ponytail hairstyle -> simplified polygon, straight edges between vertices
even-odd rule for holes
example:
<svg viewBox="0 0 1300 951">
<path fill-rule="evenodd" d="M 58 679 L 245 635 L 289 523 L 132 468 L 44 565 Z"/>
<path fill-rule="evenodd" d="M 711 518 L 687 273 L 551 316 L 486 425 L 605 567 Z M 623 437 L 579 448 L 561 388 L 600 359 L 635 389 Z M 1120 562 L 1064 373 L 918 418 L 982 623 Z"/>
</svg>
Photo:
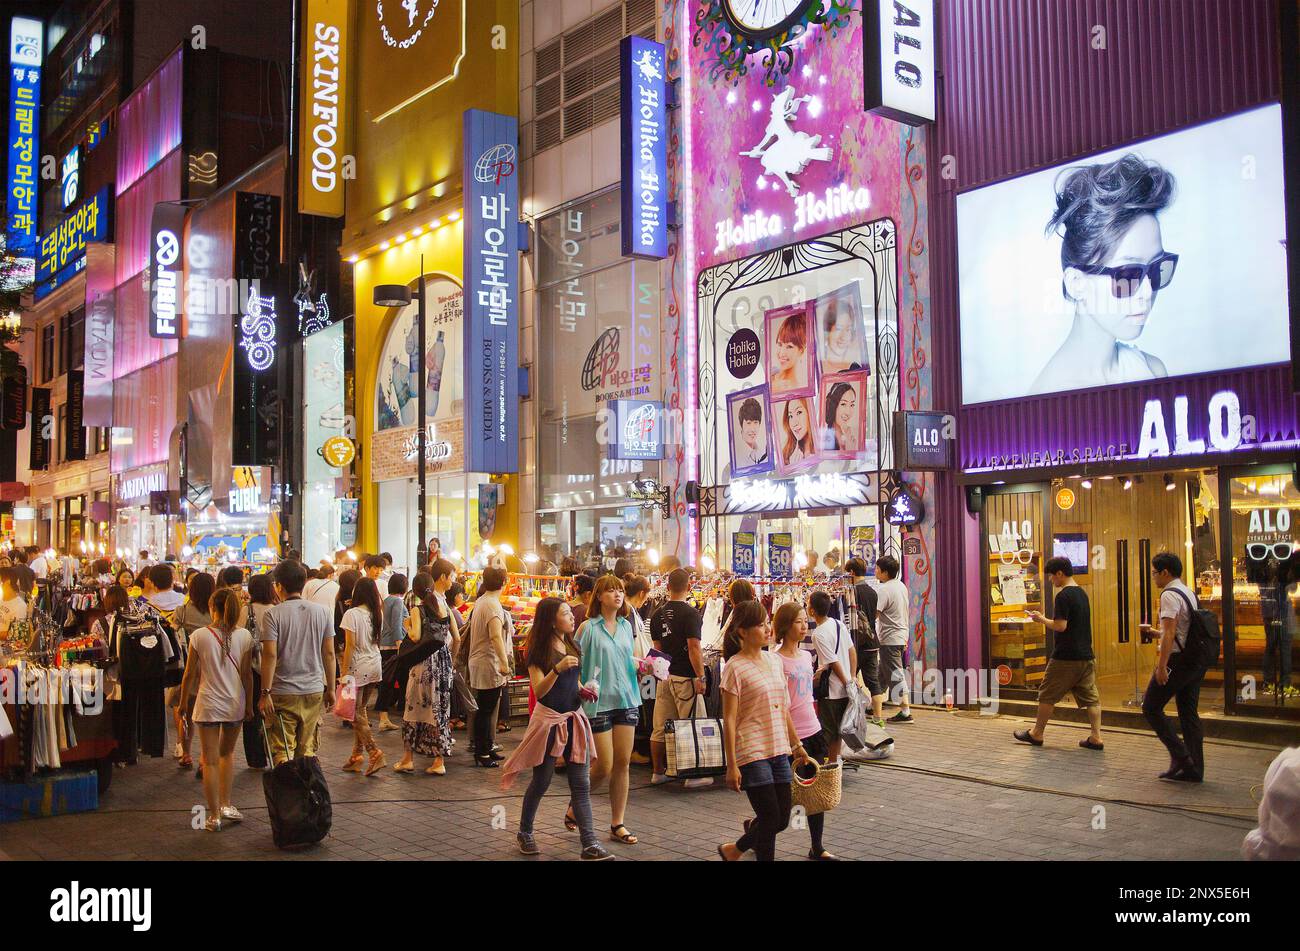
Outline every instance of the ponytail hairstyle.
<svg viewBox="0 0 1300 951">
<path fill-rule="evenodd" d="M 209 607 L 213 625 L 228 633 L 233 632 L 238 622 L 241 607 L 239 598 L 235 591 L 227 586 L 217 590 L 211 597 Z"/>
<path fill-rule="evenodd" d="M 724 659 L 729 659 L 740 652 L 742 645 L 741 632 L 756 627 L 765 625 L 768 619 L 766 611 L 758 601 L 746 601 L 737 606 L 734 611 L 724 639 L 723 652 Z"/>
</svg>

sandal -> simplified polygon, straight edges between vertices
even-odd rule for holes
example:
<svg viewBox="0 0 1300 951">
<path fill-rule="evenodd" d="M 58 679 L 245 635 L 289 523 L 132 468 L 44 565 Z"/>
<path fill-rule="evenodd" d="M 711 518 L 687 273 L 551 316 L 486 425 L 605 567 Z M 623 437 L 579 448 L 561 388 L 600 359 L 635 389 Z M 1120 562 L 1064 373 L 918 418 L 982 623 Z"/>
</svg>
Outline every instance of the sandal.
<svg viewBox="0 0 1300 951">
<path fill-rule="evenodd" d="M 447 771 L 444 764 L 438 763 L 440 764 L 430 765 L 424 772 L 428 775 L 434 775 L 438 776 L 445 775 Z"/>
<path fill-rule="evenodd" d="M 361 772 L 364 759 L 364 755 L 357 753 L 353 753 L 341 769 L 346 772 Z"/>
<path fill-rule="evenodd" d="M 610 840 L 629 845 L 638 844 L 638 838 L 630 832 L 624 824 L 619 824 L 615 826 L 611 826 L 611 831 Z M 621 828 L 622 833 L 618 832 Z"/>
<path fill-rule="evenodd" d="M 572 815 L 571 810 L 566 810 L 564 818 L 564 825 L 567 831 L 572 832 L 577 831 L 578 827 L 576 820 Z"/>
<path fill-rule="evenodd" d="M 193 761 L 191 755 L 186 755 L 179 759 L 177 764 L 180 769 L 185 770 L 193 769 Z"/>
<path fill-rule="evenodd" d="M 386 764 L 386 757 L 382 750 L 376 749 L 370 756 L 368 765 L 364 772 L 365 777 L 372 776 L 383 768 Z"/>
<path fill-rule="evenodd" d="M 1045 744 L 1042 739 L 1037 740 L 1033 738 L 1029 730 L 1025 729 L 1014 732 L 1013 736 L 1015 740 L 1036 747 L 1041 747 Z"/>
<path fill-rule="evenodd" d="M 505 722 L 498 722 L 497 727 L 497 732 L 500 733 L 510 732 L 512 728 L 510 724 Z"/>
<path fill-rule="evenodd" d="M 405 764 L 399 762 L 399 763 L 393 766 L 393 771 L 398 773 L 409 774 L 414 773 L 414 767 L 413 763 Z"/>
<path fill-rule="evenodd" d="M 1079 746 L 1086 749 L 1098 751 L 1104 750 L 1104 743 L 1095 742 L 1089 737 L 1079 742 Z"/>
</svg>

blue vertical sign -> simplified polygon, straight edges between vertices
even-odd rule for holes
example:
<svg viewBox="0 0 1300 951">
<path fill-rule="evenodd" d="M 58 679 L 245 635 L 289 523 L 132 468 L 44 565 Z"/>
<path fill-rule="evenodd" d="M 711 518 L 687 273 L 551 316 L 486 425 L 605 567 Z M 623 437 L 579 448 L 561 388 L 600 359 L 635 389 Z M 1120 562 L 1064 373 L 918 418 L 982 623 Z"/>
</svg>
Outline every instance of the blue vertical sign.
<svg viewBox="0 0 1300 951">
<path fill-rule="evenodd" d="M 789 579 L 792 575 L 793 533 L 772 533 L 768 535 L 767 557 L 768 575 L 773 578 Z"/>
<path fill-rule="evenodd" d="M 39 161 L 39 128 L 41 68 L 43 53 L 43 21 L 15 16 L 11 22 L 10 89 L 8 112 L 9 151 L 7 189 L 7 255 L 17 258 L 35 258 L 38 238 L 37 227 L 37 165 Z"/>
<path fill-rule="evenodd" d="M 465 471 L 496 474 L 518 473 L 518 423 L 519 378 L 518 359 L 519 239 L 518 118 L 479 110 L 467 110 L 464 115 L 464 401 Z"/>
<path fill-rule="evenodd" d="M 662 259 L 668 255 L 667 98 L 665 46 L 638 36 L 627 36 L 621 43 L 621 165 L 622 177 L 621 230 L 623 256 Z"/>
</svg>

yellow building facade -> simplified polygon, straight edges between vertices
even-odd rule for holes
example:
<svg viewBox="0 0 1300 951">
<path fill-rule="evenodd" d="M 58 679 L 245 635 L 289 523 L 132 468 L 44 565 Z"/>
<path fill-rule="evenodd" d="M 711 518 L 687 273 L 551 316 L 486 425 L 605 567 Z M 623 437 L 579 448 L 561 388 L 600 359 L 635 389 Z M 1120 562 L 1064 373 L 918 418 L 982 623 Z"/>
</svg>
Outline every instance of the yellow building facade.
<svg viewBox="0 0 1300 951">
<path fill-rule="evenodd" d="M 461 420 L 463 412 L 462 333 L 463 234 L 462 215 L 463 113 L 470 108 L 517 116 L 519 99 L 519 0 L 424 0 L 411 9 L 396 0 L 359 4 L 355 12 L 352 156 L 354 176 L 347 181 L 342 255 L 353 276 L 356 335 L 354 410 L 359 457 L 360 507 L 357 546 L 365 551 L 391 551 L 398 567 L 413 568 L 418 542 L 416 488 L 417 383 L 416 303 L 397 309 L 373 304 L 375 286 L 395 283 L 415 289 L 422 269 L 427 283 L 427 420 L 433 433 L 428 468 L 427 534 L 439 538 L 444 551 L 471 555 L 490 525 L 479 525 L 478 501 L 481 483 L 496 482 L 503 497 L 491 541 L 518 544 L 516 479 L 465 472 Z"/>
</svg>

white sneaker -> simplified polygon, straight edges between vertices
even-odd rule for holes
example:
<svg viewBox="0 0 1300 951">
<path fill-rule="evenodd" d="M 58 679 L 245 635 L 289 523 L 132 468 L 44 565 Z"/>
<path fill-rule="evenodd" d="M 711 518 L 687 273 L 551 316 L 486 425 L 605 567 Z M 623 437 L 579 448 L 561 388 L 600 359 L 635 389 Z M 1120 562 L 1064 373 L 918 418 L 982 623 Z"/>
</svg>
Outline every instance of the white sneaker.
<svg viewBox="0 0 1300 951">
<path fill-rule="evenodd" d="M 684 782 L 684 788 L 689 789 L 707 788 L 714 784 L 714 777 L 700 777 L 698 778 L 689 779 Z"/>
<path fill-rule="evenodd" d="M 244 818 L 242 814 L 236 807 L 231 806 L 227 806 L 220 809 L 221 820 L 232 823 L 236 823 L 241 822 Z"/>
<path fill-rule="evenodd" d="M 652 775 L 651 784 L 656 786 L 670 782 L 672 778 L 663 773 L 654 773 Z"/>
</svg>

